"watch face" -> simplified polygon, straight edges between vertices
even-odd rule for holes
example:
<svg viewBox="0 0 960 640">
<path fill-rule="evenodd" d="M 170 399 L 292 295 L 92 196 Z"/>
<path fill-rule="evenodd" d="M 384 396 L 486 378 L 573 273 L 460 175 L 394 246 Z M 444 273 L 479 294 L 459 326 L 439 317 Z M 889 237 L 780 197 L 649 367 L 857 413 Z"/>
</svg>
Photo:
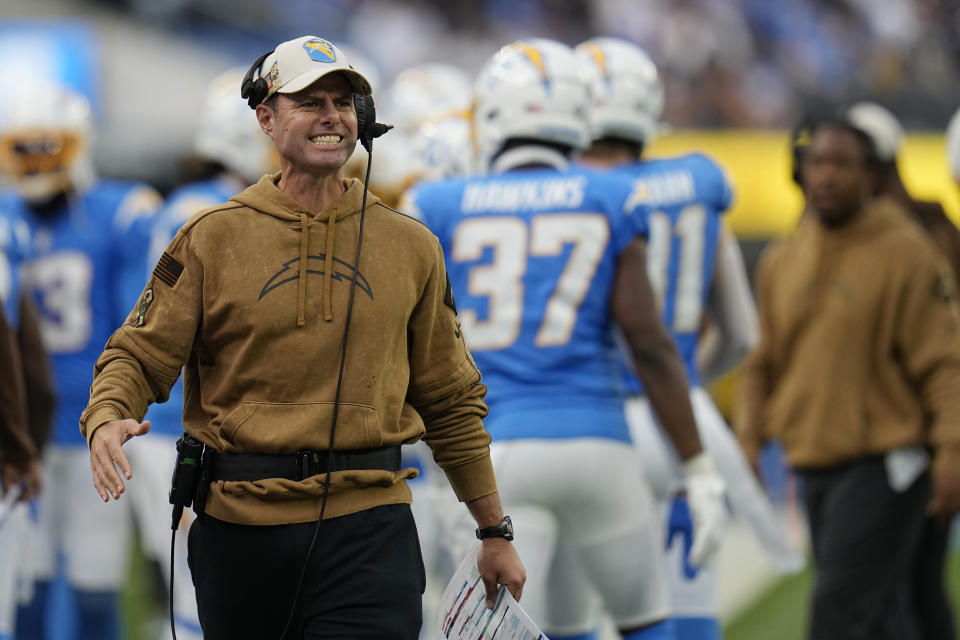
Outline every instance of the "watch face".
<svg viewBox="0 0 960 640">
<path fill-rule="evenodd" d="M 513 540 L 513 531 L 512 522 L 509 516 L 505 516 L 501 523 L 490 527 L 478 528 L 475 533 L 478 539 L 483 539 L 499 537 L 508 540 Z"/>
</svg>

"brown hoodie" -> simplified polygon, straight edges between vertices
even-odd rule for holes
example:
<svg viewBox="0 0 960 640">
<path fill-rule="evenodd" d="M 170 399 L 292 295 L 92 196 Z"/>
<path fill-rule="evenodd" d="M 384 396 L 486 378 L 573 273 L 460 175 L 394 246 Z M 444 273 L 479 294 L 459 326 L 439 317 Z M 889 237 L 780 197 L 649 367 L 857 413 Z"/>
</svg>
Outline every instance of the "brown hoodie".
<svg viewBox="0 0 960 640">
<path fill-rule="evenodd" d="M 757 270 L 756 287 L 761 330 L 760 343 L 744 364 L 736 423 L 738 435 L 747 455 L 754 460 L 763 440 L 779 438 L 792 465 L 803 468 L 824 467 L 908 445 L 927 445 L 934 451 L 934 471 L 955 470 L 960 463 L 960 319 L 955 288 L 948 267 L 933 244 L 897 205 L 887 198 L 873 201 L 859 217 L 841 229 L 827 230 L 812 216 L 805 216 L 792 236 L 767 250 Z"/>
<path fill-rule="evenodd" d="M 0 304 L 0 464 L 10 464 L 21 468 L 37 457 L 37 450 L 30 437 L 28 426 L 25 385 L 22 373 L 21 355 L 16 342 L 15 334 L 4 313 L 2 304 Z"/>
<path fill-rule="evenodd" d="M 199 213 L 178 232 L 125 324 L 111 338 L 96 365 L 89 404 L 79 423 L 88 443 L 98 426 L 118 417 L 142 420 L 149 402 L 163 401 L 184 366 L 184 429 L 218 451 L 265 454 L 327 449 L 343 331 L 357 241 L 362 182 L 346 180 L 347 192 L 322 213 L 310 212 L 276 188 L 279 175 L 267 176 L 225 204 Z M 411 443 L 423 437 L 462 501 L 472 500 L 497 491 L 488 452 L 489 437 L 483 426 L 485 388 L 459 331 L 439 243 L 423 224 L 387 208 L 369 195 L 334 449 L 345 450 Z M 216 518 L 242 524 L 278 524 L 310 521 L 318 517 L 324 475 L 297 481 L 276 478 L 253 482 L 213 482 L 205 511 Z M 334 472 L 324 517 L 335 517 L 386 504 L 410 502 L 411 496 L 404 479 L 415 477 L 415 469 L 379 470 Z"/>
</svg>

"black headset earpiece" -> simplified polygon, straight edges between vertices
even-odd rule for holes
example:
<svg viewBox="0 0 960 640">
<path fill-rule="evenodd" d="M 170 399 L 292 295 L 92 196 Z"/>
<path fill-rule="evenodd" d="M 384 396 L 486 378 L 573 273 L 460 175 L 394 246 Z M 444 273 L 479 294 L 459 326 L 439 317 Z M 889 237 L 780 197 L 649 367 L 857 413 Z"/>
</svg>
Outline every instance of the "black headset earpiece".
<svg viewBox="0 0 960 640">
<path fill-rule="evenodd" d="M 372 96 L 368 95 L 363 95 L 355 93 L 353 97 L 358 126 L 358 139 L 368 153 L 372 152 L 372 143 L 373 139 L 381 136 L 394 127 L 388 125 L 376 122 L 376 113 L 374 100 Z"/>
<path fill-rule="evenodd" d="M 269 90 L 266 80 L 261 77 L 261 67 L 264 61 L 274 51 L 272 50 L 263 54 L 256 59 L 243 78 L 241 85 L 241 97 L 247 100 L 251 109 L 255 109 L 257 105 L 261 104 L 266 97 Z"/>
</svg>

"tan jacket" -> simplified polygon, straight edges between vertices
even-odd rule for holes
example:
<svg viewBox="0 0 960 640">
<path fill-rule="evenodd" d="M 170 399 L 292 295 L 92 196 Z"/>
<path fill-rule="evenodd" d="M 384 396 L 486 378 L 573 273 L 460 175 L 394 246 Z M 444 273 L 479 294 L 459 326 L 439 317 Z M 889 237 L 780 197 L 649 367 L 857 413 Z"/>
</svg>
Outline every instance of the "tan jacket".
<svg viewBox="0 0 960 640">
<path fill-rule="evenodd" d="M 960 465 L 960 324 L 955 287 L 948 268 L 936 248 L 898 206 L 886 199 L 874 201 L 860 217 L 840 230 L 827 230 L 812 216 L 806 216 L 792 236 L 767 250 L 757 271 L 756 284 L 761 330 L 760 344 L 744 365 L 736 428 L 747 455 L 753 459 L 766 438 L 780 438 L 790 463 L 798 467 L 822 467 L 912 444 L 926 445 L 935 450 L 934 469 L 943 469 Z"/>
<path fill-rule="evenodd" d="M 300 449 L 326 450 L 357 239 L 362 182 L 346 180 L 347 192 L 326 210 L 314 215 L 275 187 L 279 174 L 266 177 L 223 205 L 197 213 L 177 234 L 125 324 L 113 335 L 97 363 L 89 403 L 79 426 L 89 440 L 99 425 L 116 418 L 142 419 L 149 402 L 162 401 L 184 366 L 184 429 L 221 452 L 292 453 Z M 424 437 L 461 500 L 471 500 L 497 491 L 488 452 L 489 437 L 482 424 L 485 388 L 458 329 L 439 242 L 421 223 L 385 207 L 369 195 L 334 449 L 357 449 L 413 442 Z M 323 475 L 300 481 L 213 482 L 205 511 L 216 518 L 243 524 L 273 524 L 309 521 L 318 518 Z M 325 517 L 334 517 L 385 504 L 410 502 L 410 492 L 404 481 L 417 473 L 412 467 L 396 472 L 378 470 L 334 472 Z"/>
<path fill-rule="evenodd" d="M 0 464 L 9 464 L 21 466 L 36 458 L 37 450 L 30 436 L 28 427 L 26 395 L 21 357 L 13 327 L 9 323 L 4 312 L 2 303 L 0 305 Z"/>
</svg>

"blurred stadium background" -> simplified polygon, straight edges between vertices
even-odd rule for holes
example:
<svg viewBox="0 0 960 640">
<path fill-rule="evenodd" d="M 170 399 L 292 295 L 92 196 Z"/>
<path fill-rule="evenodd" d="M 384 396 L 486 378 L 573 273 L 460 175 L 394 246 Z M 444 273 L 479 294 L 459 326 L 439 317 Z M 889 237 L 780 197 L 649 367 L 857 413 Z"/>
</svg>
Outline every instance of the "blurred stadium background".
<svg viewBox="0 0 960 640">
<path fill-rule="evenodd" d="M 601 34 L 628 38 L 643 46 L 657 63 L 666 87 L 665 119 L 671 131 L 653 144 L 653 155 L 698 150 L 712 155 L 727 169 L 737 194 L 730 220 L 751 266 L 764 242 L 791 229 L 800 212 L 800 195 L 789 179 L 788 131 L 805 111 L 867 99 L 879 102 L 896 113 L 908 132 L 900 156 L 900 171 L 915 197 L 941 201 L 955 222 L 960 222 L 960 192 L 948 177 L 942 132 L 960 104 L 960 4 L 955 0 L 512 0 L 446 1 L 437 0 L 3 0 L 0 4 L 0 58 L 6 94 L 39 75 L 60 78 L 90 97 L 97 112 L 96 164 L 103 175 L 145 179 L 164 193 L 177 184 L 195 132 L 197 109 L 208 81 L 227 68 L 244 66 L 278 42 L 311 32 L 348 46 L 353 60 L 382 91 L 399 71 L 418 62 L 445 61 L 474 74 L 497 47 L 522 37 L 543 36 L 574 44 Z M 750 538 L 735 526 L 722 563 L 724 615 L 729 639 L 802 638 L 809 573 L 778 579 Z M 130 639 L 148 638 L 147 621 L 160 615 L 143 563 L 135 563 L 125 601 Z M 791 481 L 771 450 L 765 471 L 800 544 L 804 529 L 791 504 Z M 955 535 L 949 574 L 955 601 L 960 600 L 960 536 Z M 712 390 L 726 412 L 735 378 L 724 379 Z"/>
</svg>

